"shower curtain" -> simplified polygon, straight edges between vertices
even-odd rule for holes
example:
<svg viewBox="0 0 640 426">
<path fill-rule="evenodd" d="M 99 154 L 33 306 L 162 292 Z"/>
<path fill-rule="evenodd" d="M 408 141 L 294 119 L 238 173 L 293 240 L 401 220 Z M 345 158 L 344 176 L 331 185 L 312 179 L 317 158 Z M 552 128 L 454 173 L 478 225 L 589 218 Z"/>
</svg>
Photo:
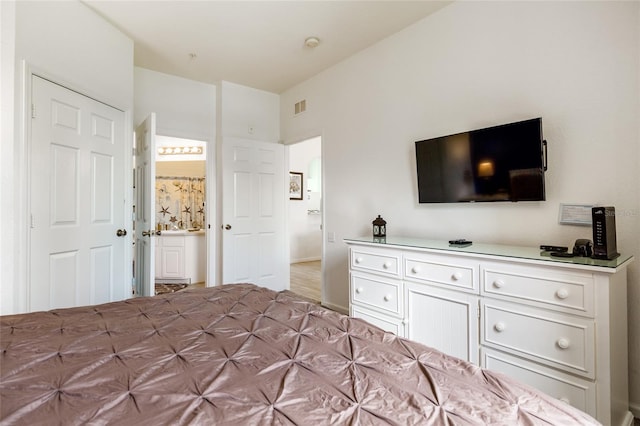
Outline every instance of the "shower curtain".
<svg viewBox="0 0 640 426">
<path fill-rule="evenodd" d="M 205 178 L 199 177 L 156 176 L 156 205 L 157 209 L 156 218 L 156 222 L 158 230 L 193 229 L 201 229 L 205 222 L 205 212 L 204 208 L 205 194 Z"/>
</svg>

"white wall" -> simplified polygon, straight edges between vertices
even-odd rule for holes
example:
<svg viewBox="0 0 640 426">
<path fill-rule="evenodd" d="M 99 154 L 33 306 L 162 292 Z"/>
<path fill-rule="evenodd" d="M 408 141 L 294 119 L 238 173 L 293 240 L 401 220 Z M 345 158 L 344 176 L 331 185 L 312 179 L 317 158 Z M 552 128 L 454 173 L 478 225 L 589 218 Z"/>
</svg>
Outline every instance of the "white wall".
<svg viewBox="0 0 640 426">
<path fill-rule="evenodd" d="M 199 82 L 138 67 L 134 67 L 135 92 L 134 124 L 136 127 L 140 123 L 152 112 L 156 112 L 157 133 L 162 135 L 207 141 L 212 146 L 215 141 L 216 99 L 217 87 L 213 85 Z"/>
<path fill-rule="evenodd" d="M 303 172 L 303 200 L 288 200 L 288 218 L 290 249 L 290 262 L 293 263 L 320 260 L 322 255 L 322 238 L 320 206 L 321 192 L 316 191 L 310 193 L 308 184 L 310 165 L 313 160 L 321 157 L 321 138 L 315 137 L 289 146 L 289 171 Z M 309 210 L 319 210 L 310 214 Z"/>
<path fill-rule="evenodd" d="M 220 129 L 219 133 L 220 137 L 229 136 L 268 142 L 280 142 L 280 97 L 276 94 L 224 81 L 219 84 L 220 92 Z"/>
<path fill-rule="evenodd" d="M 16 57 L 20 60 L 24 59 L 30 65 L 46 72 L 52 77 L 57 77 L 69 83 L 85 94 L 97 96 L 102 101 L 126 111 L 133 107 L 133 42 L 126 36 L 82 3 L 75 1 L 17 1 L 16 6 Z"/>
<path fill-rule="evenodd" d="M 27 235 L 26 218 L 27 206 L 26 202 L 27 188 L 26 173 L 28 161 L 23 124 L 26 96 L 29 82 L 24 82 L 23 63 L 33 71 L 125 111 L 129 118 L 133 104 L 133 44 L 131 40 L 80 2 L 2 2 L 2 82 L 6 83 L 5 76 L 12 72 L 15 76 L 13 90 L 16 101 L 11 105 L 9 93 L 5 94 L 4 87 L 2 96 L 3 118 L 2 147 L 4 164 L 6 151 L 12 164 L 6 175 L 3 167 L 3 199 L 13 203 L 14 209 L 13 215 L 2 222 L 2 265 L 14 265 L 7 271 L 3 270 L 0 286 L 2 314 L 25 311 L 26 305 L 26 249 Z M 13 128 L 9 130 L 5 129 L 5 113 L 14 115 Z M 11 54 L 11 49 L 16 54 L 5 63 L 5 54 Z M 125 132 L 130 135 L 131 127 L 127 124 Z M 13 41 L 10 33 L 15 28 Z M 130 150 L 130 143 L 125 149 Z"/>
<path fill-rule="evenodd" d="M 3 202 L 0 211 L 0 223 L 13 225 L 15 220 L 14 209 L 3 208 L 6 204 L 15 203 L 18 193 L 15 189 L 14 169 L 15 153 L 14 111 L 15 39 L 15 2 L 0 1 L 0 153 L 0 198 Z M 17 311 L 18 298 L 16 293 L 18 289 L 15 281 L 16 269 L 14 263 L 14 253 L 16 248 L 14 226 L 0 226 L 0 315 Z"/>
<path fill-rule="evenodd" d="M 342 238 L 369 234 L 371 221 L 380 213 L 387 221 L 388 235 L 413 235 L 437 239 L 462 238 L 485 242 L 535 246 L 545 244 L 571 245 L 576 238 L 591 238 L 591 228 L 557 224 L 559 203 L 596 203 L 617 207 L 618 250 L 637 256 L 629 269 L 629 326 L 631 398 L 640 410 L 640 182 L 639 126 L 640 2 L 455 2 L 420 22 L 281 94 L 282 136 L 286 141 L 299 140 L 310 134 L 322 134 L 325 189 L 325 231 L 336 233 L 336 242 L 325 244 L 325 303 L 344 308 L 348 306 L 348 277 L 347 250 Z M 544 135 L 549 143 L 549 170 L 546 175 L 547 195 L 546 202 L 422 205 L 417 204 L 414 141 L 538 116 L 542 116 Z M 307 111 L 298 117 L 291 116 L 292 105 L 301 99 L 307 100 Z"/>
</svg>

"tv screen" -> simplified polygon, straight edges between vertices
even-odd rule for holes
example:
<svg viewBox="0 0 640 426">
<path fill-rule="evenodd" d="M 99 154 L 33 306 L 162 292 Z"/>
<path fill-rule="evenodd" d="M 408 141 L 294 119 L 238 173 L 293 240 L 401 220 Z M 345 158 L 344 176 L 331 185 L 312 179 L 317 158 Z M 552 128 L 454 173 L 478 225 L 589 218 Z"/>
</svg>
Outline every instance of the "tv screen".
<svg viewBox="0 0 640 426">
<path fill-rule="evenodd" d="M 541 117 L 528 120 L 425 140 L 415 142 L 419 199 L 420 203 L 492 202 L 497 201 L 545 201 L 545 191 L 544 180 L 546 143 L 543 139 Z"/>
</svg>

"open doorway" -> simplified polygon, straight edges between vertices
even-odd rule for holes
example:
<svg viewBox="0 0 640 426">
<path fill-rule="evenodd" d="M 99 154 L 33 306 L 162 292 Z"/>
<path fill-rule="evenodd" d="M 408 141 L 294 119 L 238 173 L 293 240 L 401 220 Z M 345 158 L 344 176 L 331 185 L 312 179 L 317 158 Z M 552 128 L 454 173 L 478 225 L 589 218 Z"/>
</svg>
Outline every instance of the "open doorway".
<svg viewBox="0 0 640 426">
<path fill-rule="evenodd" d="M 291 174 L 290 197 L 288 208 L 290 259 L 290 290 L 296 293 L 320 303 L 322 299 L 322 246 L 323 242 L 322 231 L 322 144 L 321 137 L 316 137 L 289 145 L 289 169 Z"/>
<path fill-rule="evenodd" d="M 160 232 L 155 239 L 155 294 L 174 292 L 189 287 L 206 287 L 207 253 L 205 229 L 206 159 L 206 143 L 202 141 L 156 135 L 156 163 L 155 188 L 156 210 L 155 216 L 156 230 Z"/>
</svg>

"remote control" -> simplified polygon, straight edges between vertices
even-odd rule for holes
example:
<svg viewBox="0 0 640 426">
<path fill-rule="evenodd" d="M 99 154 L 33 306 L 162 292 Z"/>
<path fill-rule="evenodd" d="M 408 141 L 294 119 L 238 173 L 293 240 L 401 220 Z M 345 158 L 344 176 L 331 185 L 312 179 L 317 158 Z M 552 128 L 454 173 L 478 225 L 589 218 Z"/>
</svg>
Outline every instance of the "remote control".
<svg viewBox="0 0 640 426">
<path fill-rule="evenodd" d="M 457 246 L 464 245 L 471 245 L 473 241 L 469 241 L 465 239 L 458 239 L 456 240 L 449 240 L 449 244 L 454 245 L 459 245 Z"/>
<path fill-rule="evenodd" d="M 566 252 L 568 251 L 568 247 L 564 246 L 544 245 L 540 245 L 540 250 L 551 252 Z"/>
<path fill-rule="evenodd" d="M 564 252 L 551 252 L 550 255 L 554 257 L 558 257 L 569 258 L 576 256 L 572 253 Z"/>
</svg>

